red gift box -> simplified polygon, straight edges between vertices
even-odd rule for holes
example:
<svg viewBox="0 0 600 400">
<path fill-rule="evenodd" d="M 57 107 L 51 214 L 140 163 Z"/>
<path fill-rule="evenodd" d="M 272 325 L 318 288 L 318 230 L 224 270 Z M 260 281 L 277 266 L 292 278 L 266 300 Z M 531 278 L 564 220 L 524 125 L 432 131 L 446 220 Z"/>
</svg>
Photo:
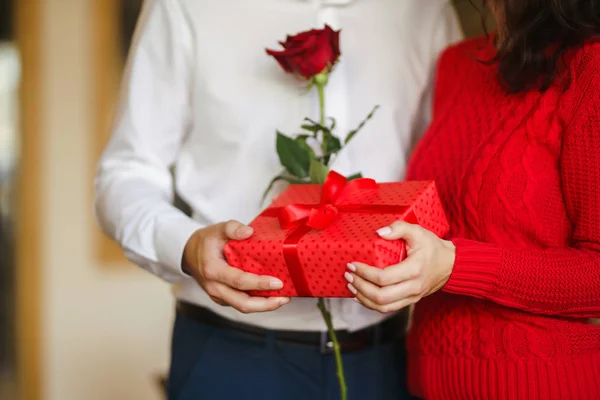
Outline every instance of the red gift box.
<svg viewBox="0 0 600 400">
<path fill-rule="evenodd" d="M 347 287 L 344 273 L 348 262 L 357 261 L 382 268 L 399 263 L 405 256 L 404 241 L 386 241 L 376 234 L 376 230 L 398 220 L 416 223 L 440 236 L 446 235 L 449 227 L 433 181 L 376 184 L 372 179 L 359 179 L 347 182 L 345 178 L 334 172 L 330 172 L 324 185 L 292 185 L 250 224 L 254 229 L 254 234 L 250 239 L 242 241 L 230 241 L 225 247 L 225 255 L 230 265 L 255 274 L 277 277 L 284 283 L 283 289 L 276 291 L 260 291 L 250 293 L 257 296 L 316 297 L 354 297 Z"/>
</svg>

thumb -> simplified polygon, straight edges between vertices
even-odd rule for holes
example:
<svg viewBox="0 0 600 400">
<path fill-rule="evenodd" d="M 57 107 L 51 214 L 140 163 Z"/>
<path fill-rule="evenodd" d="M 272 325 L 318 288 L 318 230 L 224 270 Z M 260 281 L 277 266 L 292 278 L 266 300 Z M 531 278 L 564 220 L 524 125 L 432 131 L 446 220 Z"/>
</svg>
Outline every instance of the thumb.
<svg viewBox="0 0 600 400">
<path fill-rule="evenodd" d="M 413 224 L 408 223 L 404 221 L 396 221 L 390 225 L 377 230 L 377 234 L 381 237 L 387 240 L 396 240 L 401 239 L 405 240 L 408 244 L 414 243 L 420 237 L 422 233 L 422 229 L 419 225 Z"/>
<path fill-rule="evenodd" d="M 253 230 L 251 227 L 234 220 L 230 220 L 224 224 L 223 230 L 224 234 L 227 239 L 238 240 L 243 240 L 249 238 L 253 234 Z"/>
</svg>

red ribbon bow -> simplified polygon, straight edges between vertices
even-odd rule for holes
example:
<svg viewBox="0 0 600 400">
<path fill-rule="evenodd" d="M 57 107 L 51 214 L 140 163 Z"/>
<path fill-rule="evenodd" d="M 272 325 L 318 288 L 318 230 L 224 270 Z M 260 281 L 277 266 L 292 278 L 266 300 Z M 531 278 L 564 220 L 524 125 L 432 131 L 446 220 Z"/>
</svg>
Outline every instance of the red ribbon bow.
<svg viewBox="0 0 600 400">
<path fill-rule="evenodd" d="M 298 244 L 301 238 L 313 229 L 325 229 L 331 225 L 339 213 L 392 214 L 404 214 L 409 206 L 405 205 L 380 205 L 358 204 L 344 204 L 351 192 L 377 190 L 377 183 L 372 179 L 362 178 L 353 180 L 348 182 L 346 178 L 335 171 L 330 171 L 322 188 L 321 200 L 319 204 L 293 204 L 282 207 L 273 207 L 264 211 L 261 216 L 278 218 L 281 229 L 288 229 L 295 228 L 288 235 L 283 243 L 283 255 L 298 297 L 311 297 L 311 292 L 298 255 Z M 412 224 L 417 222 L 416 215 L 412 213 L 404 219 Z"/>
<path fill-rule="evenodd" d="M 323 186 L 320 204 L 294 204 L 279 208 L 272 209 L 278 218 L 282 229 L 288 229 L 300 223 L 304 223 L 308 227 L 321 230 L 325 229 L 332 224 L 339 212 L 346 212 L 359 211 L 356 206 L 348 206 L 340 205 L 339 202 L 351 192 L 356 190 L 361 191 L 377 189 L 377 183 L 372 179 L 362 178 L 347 182 L 347 178 L 332 170 L 328 175 Z"/>
</svg>

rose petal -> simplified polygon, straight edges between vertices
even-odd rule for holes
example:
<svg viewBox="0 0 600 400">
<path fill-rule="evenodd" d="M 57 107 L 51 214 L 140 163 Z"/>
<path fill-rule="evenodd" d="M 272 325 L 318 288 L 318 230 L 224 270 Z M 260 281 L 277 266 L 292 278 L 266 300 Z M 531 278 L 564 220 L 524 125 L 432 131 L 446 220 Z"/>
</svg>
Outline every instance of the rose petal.
<svg viewBox="0 0 600 400">
<path fill-rule="evenodd" d="M 336 64 L 340 55 L 339 40 L 339 31 L 334 31 L 330 26 L 325 25 L 324 29 L 313 29 L 309 31 L 302 32 L 292 36 L 288 35 L 285 42 L 279 42 L 285 50 L 279 51 L 271 50 L 267 49 L 267 53 L 275 58 L 286 72 L 291 72 L 308 79 L 317 74 Z"/>
<path fill-rule="evenodd" d="M 283 53 L 285 52 L 280 52 L 267 49 L 266 51 L 268 55 L 269 55 L 275 58 L 276 60 L 280 65 L 286 72 L 290 73 L 294 72 L 288 62 L 288 57 L 284 54 Z"/>
</svg>

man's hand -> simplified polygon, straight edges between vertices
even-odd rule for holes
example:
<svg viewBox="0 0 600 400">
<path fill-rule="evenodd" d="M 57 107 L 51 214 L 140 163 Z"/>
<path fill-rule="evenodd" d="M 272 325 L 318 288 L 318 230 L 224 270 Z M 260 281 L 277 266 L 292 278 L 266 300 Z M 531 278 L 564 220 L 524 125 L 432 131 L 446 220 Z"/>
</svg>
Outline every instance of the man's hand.
<svg viewBox="0 0 600 400">
<path fill-rule="evenodd" d="M 211 298 L 215 302 L 221 305 L 231 306 L 242 313 L 250 313 L 270 311 L 277 309 L 289 302 L 290 298 L 275 297 L 267 298 L 250 296 L 244 291 L 255 290 L 277 290 L 282 288 L 283 284 L 279 279 L 247 273 L 237 268 L 228 265 L 223 254 L 223 249 L 228 240 L 243 240 L 249 238 L 253 233 L 252 228 L 234 220 L 224 223 L 209 226 L 194 233 L 185 246 L 183 258 L 183 269 L 192 276 Z"/>
</svg>

